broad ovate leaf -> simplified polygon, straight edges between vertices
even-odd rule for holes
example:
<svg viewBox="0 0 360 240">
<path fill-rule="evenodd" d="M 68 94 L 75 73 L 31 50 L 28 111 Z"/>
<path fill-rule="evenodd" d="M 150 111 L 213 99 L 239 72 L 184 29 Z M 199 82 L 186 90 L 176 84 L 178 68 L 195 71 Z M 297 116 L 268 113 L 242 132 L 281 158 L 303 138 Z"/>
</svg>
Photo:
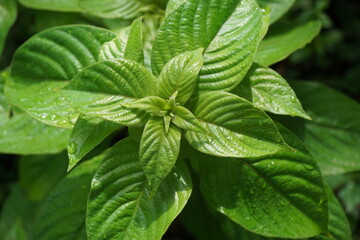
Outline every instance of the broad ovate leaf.
<svg viewBox="0 0 360 240">
<path fill-rule="evenodd" d="M 195 88 L 198 77 L 199 72 L 203 65 L 203 49 L 199 49 L 197 50 L 183 53 L 177 56 L 172 59 L 165 65 L 160 74 L 159 79 L 159 96 L 165 99 L 169 98 L 177 91 L 176 101 L 182 105 L 189 99 L 193 92 Z"/>
<path fill-rule="evenodd" d="M 292 119 L 287 121 L 287 125 L 300 136 L 319 165 L 324 175 L 336 175 L 354 171 L 360 170 L 360 153 L 359 149 L 360 143 L 360 104 L 344 95 L 343 94 L 321 84 L 314 82 L 304 82 L 298 81 L 290 83 L 302 103 L 304 108 L 313 121 L 308 121 L 298 122 Z"/>
<path fill-rule="evenodd" d="M 303 238 L 315 236 L 327 230 L 328 218 L 327 199 L 320 171 L 312 157 L 305 151 L 302 143 L 292 133 L 281 128 L 281 132 L 286 131 L 284 137 L 287 143 L 298 151 L 284 151 L 269 155 L 256 158 L 221 158 L 205 155 L 192 157 L 192 162 L 201 179 L 200 187 L 204 196 L 211 206 L 227 216 L 233 221 L 250 231 L 267 237 L 294 238 Z"/>
<path fill-rule="evenodd" d="M 258 108 L 272 113 L 286 115 L 302 117 L 308 119 L 310 118 L 303 109 L 300 102 L 292 89 L 286 81 L 276 72 L 268 67 L 264 67 L 255 63 L 251 68 L 244 79 L 232 92 L 241 97 L 245 98 L 254 104 Z"/>
<path fill-rule="evenodd" d="M 165 64 L 177 55 L 186 51 L 204 48 L 204 64 L 200 72 L 197 87 L 201 90 L 229 90 L 236 86 L 242 79 L 250 67 L 261 36 L 262 22 L 262 13 L 255 0 L 211 0 L 207 1 L 199 0 L 190 0 L 183 3 L 167 16 L 160 27 L 154 44 L 152 56 L 152 69 L 155 74 L 159 75 Z"/>
<path fill-rule="evenodd" d="M 272 120 L 263 112 L 254 107 L 251 103 L 246 100 L 232 94 L 223 92 L 218 92 L 215 94 L 211 92 L 206 92 L 201 94 L 190 102 L 190 110 L 202 124 L 207 131 L 207 134 L 193 131 L 187 131 L 185 135 L 187 140 L 191 146 L 201 152 L 217 156 L 228 157 L 252 157 L 275 153 L 287 147 Z"/>
<path fill-rule="evenodd" d="M 264 66 L 268 66 L 283 60 L 298 49 L 303 48 L 306 44 L 310 43 L 313 39 L 319 32 L 321 28 L 321 24 L 320 21 L 310 21 L 300 25 L 295 23 L 281 23 L 273 25 L 270 29 L 265 39 L 262 40 L 257 51 L 254 61 Z"/>
<path fill-rule="evenodd" d="M 1 56 L 6 39 L 9 30 L 15 21 L 17 16 L 17 6 L 16 1 L 12 0 L 0 0 L 0 56 Z"/>
<path fill-rule="evenodd" d="M 177 126 L 171 124 L 167 133 L 164 124 L 164 119 L 160 117 L 152 117 L 145 126 L 140 144 L 140 161 L 143 167 L 143 170 L 148 180 L 150 186 L 152 190 L 156 190 L 157 188 L 172 170 L 178 157 L 180 149 L 181 131 Z"/>
<path fill-rule="evenodd" d="M 157 79 L 142 65 L 134 61 L 122 59 L 117 59 L 98 62 L 83 70 L 63 89 L 62 93 L 72 105 L 82 114 L 94 117 L 98 117 L 128 126 L 140 126 L 144 124 L 149 117 L 145 112 L 126 108 L 122 104 L 129 103 L 143 97 L 156 95 L 157 89 Z"/>
<path fill-rule="evenodd" d="M 83 157 L 93 149 L 107 137 L 114 132 L 124 127 L 113 122 L 105 120 L 101 118 L 97 118 L 84 116 L 80 116 L 76 122 L 72 131 L 69 142 L 68 147 L 68 156 L 69 158 L 68 171 L 72 169 Z"/>
<path fill-rule="evenodd" d="M 54 239 L 69 240 L 86 240 L 85 220 L 86 214 L 86 205 L 91 183 L 94 173 L 104 156 L 100 155 L 76 167 L 64 178 L 57 185 L 51 192 L 47 198 L 41 206 L 40 210 L 35 222 L 35 229 L 33 235 L 33 239 L 42 240 Z"/>
<path fill-rule="evenodd" d="M 71 128 L 78 117 L 78 113 L 68 104 L 60 93 L 60 89 L 66 85 L 68 81 L 83 69 L 97 61 L 100 49 L 104 43 L 113 39 L 116 35 L 107 30 L 95 27 L 82 25 L 72 25 L 53 28 L 42 32 L 34 36 L 24 43 L 16 52 L 14 56 L 11 68 L 11 78 L 6 82 L 5 93 L 9 102 L 21 108 L 27 112 L 33 117 L 44 123 L 60 127 Z"/>
<path fill-rule="evenodd" d="M 179 161 L 173 170 L 153 194 L 151 192 L 141 165 L 139 161 L 139 151 L 138 144 L 134 141 L 128 138 L 114 146 L 101 165 L 98 169 L 93 179 L 88 203 L 87 214 L 87 234 L 89 239 L 98 240 L 102 239 L 111 240 L 160 240 L 170 224 L 180 212 L 186 203 L 191 193 L 191 182 L 188 170 L 184 162 Z"/>
<path fill-rule="evenodd" d="M 283 16 L 292 6 L 294 4 L 295 0 L 257 0 L 258 3 L 260 7 L 264 8 L 268 8 L 270 11 L 270 23 L 273 23 Z"/>
</svg>

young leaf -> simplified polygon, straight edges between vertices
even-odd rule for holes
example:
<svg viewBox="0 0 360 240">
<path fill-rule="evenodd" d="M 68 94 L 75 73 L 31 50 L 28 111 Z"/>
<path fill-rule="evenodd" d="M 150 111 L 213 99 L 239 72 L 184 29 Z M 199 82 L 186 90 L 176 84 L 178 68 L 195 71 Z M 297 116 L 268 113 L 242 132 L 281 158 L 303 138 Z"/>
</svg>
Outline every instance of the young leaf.
<svg viewBox="0 0 360 240">
<path fill-rule="evenodd" d="M 303 82 L 298 81 L 290 83 L 302 103 L 304 108 L 313 121 L 297 122 L 292 119 L 287 121 L 287 125 L 302 138 L 311 153 L 321 168 L 324 175 L 335 175 L 360 170 L 360 154 L 359 150 L 360 142 L 360 104 L 344 95 L 321 84 L 313 82 Z"/>
<path fill-rule="evenodd" d="M 245 98 L 254 104 L 257 108 L 277 114 L 282 114 L 302 117 L 307 119 L 311 119 L 305 112 L 302 107 L 294 92 L 285 80 L 276 72 L 270 68 L 261 66 L 255 63 L 250 69 L 245 78 L 232 92 L 241 97 Z"/>
<path fill-rule="evenodd" d="M 124 127 L 114 122 L 104 120 L 101 118 L 91 118 L 93 117 L 80 116 L 75 124 L 71 134 L 68 146 L 68 153 L 69 159 L 68 172 L 88 153 L 108 136 L 113 132 Z"/>
<path fill-rule="evenodd" d="M 172 96 L 174 92 L 179 91 L 176 97 L 176 101 L 182 105 L 189 99 L 192 94 L 195 87 L 198 76 L 200 70 L 203 65 L 203 57 L 202 55 L 203 49 L 199 49 L 197 50 L 183 53 L 177 56 L 172 59 L 165 65 L 160 74 L 159 79 L 159 96 L 165 99 L 167 99 Z"/>
<path fill-rule="evenodd" d="M 163 99 L 159 97 L 155 96 L 148 96 L 150 97 L 145 97 L 126 104 L 121 104 L 125 107 L 131 109 L 136 109 L 145 111 L 151 114 L 159 116 L 164 116 L 163 112 L 166 110 L 167 106 L 167 102 Z"/>
<path fill-rule="evenodd" d="M 17 50 L 14 56 L 11 71 L 12 77 L 7 80 L 5 88 L 5 93 L 9 102 L 23 109 L 33 117 L 45 123 L 56 126 L 71 128 L 79 115 L 75 111 L 64 99 L 59 90 L 66 85 L 68 81 L 84 68 L 97 61 L 100 49 L 104 43 L 112 39 L 116 36 L 107 30 L 90 26 L 80 25 L 73 25 L 53 28 L 40 33 L 32 37 Z"/>
<path fill-rule="evenodd" d="M 104 156 L 100 155 L 78 166 L 72 171 L 56 186 L 42 205 L 38 216 L 36 220 L 33 239 L 42 240 L 55 239 L 70 240 L 74 239 L 79 240 L 86 240 L 85 220 L 86 212 L 86 205 L 91 183 L 91 180 L 96 170 Z"/>
<path fill-rule="evenodd" d="M 291 7 L 294 4 L 295 0 L 280 0 L 282 1 L 274 0 L 257 0 L 258 3 L 260 7 L 265 8 L 269 8 L 270 10 L 270 23 L 274 23 L 276 21 L 286 13 Z"/>
<path fill-rule="evenodd" d="M 172 118 L 172 123 L 173 123 L 180 128 L 189 131 L 193 131 L 203 133 L 207 133 L 207 131 L 202 125 L 200 121 L 196 119 L 196 118 L 189 110 L 185 108 L 180 106 L 176 106 L 175 111 L 175 115 L 173 119 Z"/>
<path fill-rule="evenodd" d="M 222 0 L 224 1 L 212 0 L 207 1 L 199 0 L 189 0 L 181 5 L 169 15 L 165 19 L 160 28 L 154 44 L 152 56 L 152 64 L 153 72 L 158 75 L 167 62 L 177 55 L 186 51 L 204 48 L 204 65 L 201 70 L 198 81 L 198 88 L 201 90 L 229 90 L 236 86 L 242 79 L 250 67 L 260 39 L 262 24 L 262 13 L 255 0 Z"/>
<path fill-rule="evenodd" d="M 191 181 L 187 167 L 183 162 L 179 161 L 173 171 L 163 182 L 155 193 L 150 197 L 151 191 L 146 183 L 146 179 L 139 160 L 139 151 L 138 144 L 131 139 L 127 138 L 114 146 L 102 164 L 98 169 L 93 179 L 87 210 L 87 234 L 89 239 L 126 240 L 160 240 L 166 230 L 185 205 L 191 193 Z"/>
<path fill-rule="evenodd" d="M 200 187 L 206 199 L 211 206 L 248 230 L 255 233 L 270 237 L 293 238 L 302 238 L 315 236 L 327 230 L 328 213 L 326 195 L 320 171 L 312 157 L 301 150 L 295 151 L 285 151 L 262 157 L 241 159 L 237 158 L 221 158 L 205 155 L 192 157 L 192 162 L 201 179 Z M 293 135 L 288 130 L 284 137 L 288 144 L 294 148 L 304 148 L 302 143 Z"/>
<path fill-rule="evenodd" d="M 0 21 L 0 58 L 2 53 L 6 38 L 9 31 L 9 30 L 15 21 L 17 16 L 17 6 L 16 1 L 12 0 L 1 0 L 0 3 L 1 14 Z"/>
<path fill-rule="evenodd" d="M 140 98 L 148 96 L 156 95 L 157 89 L 157 79 L 142 65 L 133 61 L 122 59 L 115 59 L 96 63 L 80 72 L 64 89 L 62 93 L 76 109 L 85 115 L 94 117 L 98 117 L 125 125 L 130 126 L 140 126 L 144 124 L 149 116 L 143 111 L 128 109 L 121 105 L 131 102 Z"/>
<path fill-rule="evenodd" d="M 99 54 L 99 58 L 101 61 L 122 58 L 135 61 L 144 64 L 144 53 L 143 49 L 142 28 L 142 18 L 138 18 L 138 19 L 134 21 L 130 27 L 125 28 L 121 30 L 117 37 L 103 45 Z"/>
<path fill-rule="evenodd" d="M 284 59 L 292 53 L 301 48 L 313 40 L 313 39 L 319 32 L 321 28 L 321 23 L 318 21 L 310 21 L 306 23 L 301 25 L 296 25 L 292 23 L 273 25 L 270 30 L 265 39 L 261 41 L 257 52 L 254 61 L 264 66 L 268 66 L 278 62 Z"/>
<path fill-rule="evenodd" d="M 170 124 L 168 131 L 165 130 L 163 118 L 157 117 L 153 117 L 146 123 L 140 144 L 140 161 L 143 167 L 144 172 L 149 182 L 150 187 L 152 191 L 155 191 L 162 182 L 172 170 L 178 157 L 180 148 L 181 130 L 177 126 Z"/>
<path fill-rule="evenodd" d="M 245 100 L 232 94 L 223 92 L 218 92 L 215 94 L 211 92 L 200 93 L 200 95 L 189 103 L 191 103 L 190 110 L 202 124 L 209 134 L 205 134 L 191 131 L 187 131 L 185 135 L 188 142 L 197 150 L 211 155 L 227 157 L 255 157 L 275 153 L 286 148 L 286 144 L 283 141 L 281 136 L 272 120 L 263 112 L 254 107 L 252 104 Z"/>
<path fill-rule="evenodd" d="M 41 0 L 19 0 L 19 2 L 28 8 L 32 8 L 42 10 L 58 11 L 65 12 L 78 12 L 82 11 L 82 10 L 78 4 L 79 0 L 59 0 L 55 1 Z"/>
</svg>

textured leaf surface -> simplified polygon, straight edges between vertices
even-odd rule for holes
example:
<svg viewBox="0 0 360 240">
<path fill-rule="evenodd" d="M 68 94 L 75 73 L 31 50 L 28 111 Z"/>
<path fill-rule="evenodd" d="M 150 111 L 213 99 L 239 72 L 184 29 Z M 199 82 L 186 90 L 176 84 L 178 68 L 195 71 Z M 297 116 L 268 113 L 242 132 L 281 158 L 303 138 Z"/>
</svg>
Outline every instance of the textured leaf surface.
<svg viewBox="0 0 360 240">
<path fill-rule="evenodd" d="M 203 49 L 199 49 L 197 50 L 183 53 L 175 57 L 166 64 L 162 70 L 159 79 L 159 96 L 165 99 L 169 98 L 177 91 L 176 101 L 182 105 L 189 99 L 193 92 L 195 88 L 198 75 L 200 70 L 203 65 L 203 57 L 202 55 Z"/>
<path fill-rule="evenodd" d="M 188 142 L 197 150 L 212 155 L 228 157 L 254 157 L 274 153 L 286 147 L 275 125 L 269 117 L 263 112 L 254 107 L 251 103 L 241 98 L 229 93 L 221 92 L 214 94 L 210 92 L 200 94 L 197 98 L 190 102 L 190 110 L 203 125 L 210 134 L 205 134 L 197 132 L 188 131 L 185 135 Z"/>
<path fill-rule="evenodd" d="M 307 44 L 318 34 L 321 28 L 321 23 L 318 21 L 310 21 L 306 23 L 301 25 L 290 23 L 275 25 L 271 27 L 269 32 L 264 40 L 262 40 L 257 51 L 254 61 L 264 66 L 268 66 L 278 62 L 284 59 L 297 50 L 304 47 Z"/>
<path fill-rule="evenodd" d="M 250 101 L 257 107 L 265 111 L 271 112 L 276 114 L 280 114 L 293 116 L 297 116 L 309 119 L 309 116 L 305 112 L 302 107 L 294 92 L 287 82 L 276 72 L 270 68 L 261 66 L 257 64 L 254 64 L 249 71 L 242 83 L 233 90 L 233 93 Z"/>
<path fill-rule="evenodd" d="M 301 151 L 304 147 L 294 135 L 287 131 L 280 129 L 284 132 L 284 137 L 288 144 L 294 148 L 301 149 L 295 152 L 287 151 L 257 158 L 247 158 L 243 159 L 233 158 L 219 158 L 206 155 L 197 159 L 193 157 L 192 162 L 201 179 L 201 189 L 205 197 L 211 206 L 248 230 L 268 237 L 301 238 L 315 236 L 326 230 L 328 214 L 326 196 L 320 172 L 314 160 L 306 153 Z"/>
<path fill-rule="evenodd" d="M 74 167 L 82 158 L 100 143 L 108 136 L 113 132 L 122 128 L 124 126 L 99 118 L 95 118 L 83 116 L 80 116 L 75 124 L 70 137 L 68 148 L 69 163 L 68 167 L 68 171 Z"/>
<path fill-rule="evenodd" d="M 78 72 L 87 66 L 97 61 L 100 49 L 103 44 L 116 36 L 107 30 L 90 26 L 74 25 L 53 28 L 40 33 L 32 37 L 19 48 L 14 56 L 11 71 L 12 78 L 7 81 L 5 92 L 9 101 L 13 104 L 19 106 L 35 118 L 45 123 L 56 126 L 69 128 L 72 127 L 78 115 L 68 103 L 64 99 L 59 90 L 66 85 L 68 80 L 75 76 Z"/>
<path fill-rule="evenodd" d="M 270 22 L 273 23 L 276 21 L 288 11 L 291 7 L 294 4 L 295 0 L 257 0 L 258 3 L 260 7 L 265 8 L 269 8 L 270 12 Z"/>
<path fill-rule="evenodd" d="M 120 58 L 124 58 L 126 46 L 129 38 L 130 31 L 130 27 L 127 27 L 120 30 L 116 38 L 115 38 L 110 41 L 105 43 L 101 48 L 99 55 L 99 59 L 100 61 L 109 60 Z"/>
<path fill-rule="evenodd" d="M 26 195 L 30 200 L 35 201 L 42 201 L 52 189 L 61 179 L 66 173 L 66 169 L 68 160 L 66 154 L 62 153 L 63 154 L 51 155 L 45 155 L 25 156 L 20 159 L 19 164 L 19 182 L 21 186 L 25 191 Z"/>
<path fill-rule="evenodd" d="M 175 164 L 179 154 L 180 146 L 181 135 L 181 131 L 178 127 L 174 125 L 170 125 L 169 131 L 166 134 L 163 118 L 157 117 L 153 117 L 146 123 L 144 131 L 141 139 L 140 146 L 140 161 L 142 164 L 144 172 L 149 182 L 150 188 L 155 190 L 166 177 L 172 170 Z"/>
<path fill-rule="evenodd" d="M 2 52 L 8 32 L 11 27 L 15 21 L 17 16 L 17 6 L 16 1 L 12 0 L 0 0 L 0 57 L 2 53 Z"/>
<path fill-rule="evenodd" d="M 153 46 L 153 43 L 155 39 L 157 32 L 158 29 L 160 25 L 163 20 L 163 14 L 148 14 L 143 16 L 143 31 L 144 51 L 144 63 L 147 69 L 151 70 L 151 54 Z"/>
<path fill-rule="evenodd" d="M 130 29 L 129 39 L 128 40 L 125 51 L 124 56 L 126 59 L 133 60 L 142 64 L 144 64 L 144 55 L 143 46 L 142 25 L 142 18 L 139 18 L 133 22 Z"/>
<path fill-rule="evenodd" d="M 342 174 L 348 172 L 360 170 L 360 153 L 359 149 L 360 143 L 360 104 L 356 102 L 344 95 L 323 85 L 313 82 L 302 82 L 291 82 L 291 84 L 302 103 L 306 111 L 313 120 L 300 123 L 290 121 L 289 124 L 294 130 L 303 140 L 319 165 L 323 174 L 328 175 Z"/>
<path fill-rule="evenodd" d="M 204 48 L 204 66 L 202 67 L 198 81 L 198 88 L 202 90 L 229 90 L 239 83 L 242 79 L 251 65 L 253 58 L 253 54 L 256 50 L 260 38 L 262 14 L 260 9 L 254 0 L 211 0 L 209 1 L 199 0 L 188 1 L 181 5 L 169 15 L 166 18 L 160 27 L 157 37 L 155 41 L 152 56 L 152 64 L 153 72 L 158 75 L 166 63 L 175 56 L 186 51 Z"/>
<path fill-rule="evenodd" d="M 100 240 L 115 240 L 119 239 L 126 240 L 160 240 L 163 235 L 170 224 L 182 209 L 186 203 L 191 191 L 191 182 L 188 171 L 183 162 L 179 162 L 172 173 L 167 177 L 154 194 L 150 197 L 150 190 L 146 183 L 146 179 L 139 160 L 139 149 L 136 142 L 128 138 L 115 145 L 103 163 L 97 171 L 93 180 L 88 204 L 87 231 L 89 239 Z"/>
<path fill-rule="evenodd" d="M 102 118 L 122 124 L 131 126 L 144 124 L 148 117 L 146 113 L 136 110 L 128 109 L 121 105 L 123 103 L 128 103 L 143 97 L 155 95 L 157 88 L 157 79 L 142 65 L 133 61 L 121 59 L 98 62 L 92 65 L 79 73 L 63 91 L 64 95 L 76 109 L 85 115 Z"/>
<path fill-rule="evenodd" d="M 201 122 L 187 109 L 181 106 L 176 106 L 175 111 L 175 116 L 172 120 L 172 124 L 173 123 L 180 128 L 189 131 L 195 131 L 203 133 L 207 133 L 206 129 L 202 126 Z"/>
<path fill-rule="evenodd" d="M 87 198 L 90 188 L 91 182 L 94 172 L 103 158 L 103 154 L 76 167 L 56 186 L 42 205 L 38 216 L 36 222 L 34 233 L 34 239 L 41 240 L 48 240 L 52 239 L 61 240 L 86 240 L 85 222 Z"/>
</svg>

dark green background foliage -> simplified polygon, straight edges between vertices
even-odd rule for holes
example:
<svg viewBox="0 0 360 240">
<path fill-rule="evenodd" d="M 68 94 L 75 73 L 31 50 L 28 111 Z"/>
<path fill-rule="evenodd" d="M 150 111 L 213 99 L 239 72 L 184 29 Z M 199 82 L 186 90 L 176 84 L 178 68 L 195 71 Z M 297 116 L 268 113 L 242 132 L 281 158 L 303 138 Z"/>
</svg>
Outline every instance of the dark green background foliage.
<svg viewBox="0 0 360 240">
<path fill-rule="evenodd" d="M 106 1 L 85 0 L 0 0 L 0 240 L 212 240 L 269 240 L 273 239 L 360 240 L 360 2 L 356 0 L 113 0 Z"/>
</svg>

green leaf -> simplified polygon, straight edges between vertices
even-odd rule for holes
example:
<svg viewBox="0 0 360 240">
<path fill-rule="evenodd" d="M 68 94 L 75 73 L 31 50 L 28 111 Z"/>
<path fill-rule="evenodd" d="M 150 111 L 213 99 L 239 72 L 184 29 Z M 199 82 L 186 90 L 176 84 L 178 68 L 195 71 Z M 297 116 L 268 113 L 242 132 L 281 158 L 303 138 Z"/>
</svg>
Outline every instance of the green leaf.
<svg viewBox="0 0 360 240">
<path fill-rule="evenodd" d="M 203 127 L 201 123 L 189 110 L 185 108 L 180 106 L 176 106 L 175 111 L 175 115 L 173 119 L 172 118 L 172 123 L 173 123 L 180 128 L 189 131 L 193 131 L 207 134 L 207 130 Z"/>
<path fill-rule="evenodd" d="M 69 240 L 86 240 L 85 220 L 86 212 L 86 206 L 88 195 L 90 190 L 91 180 L 96 170 L 104 156 L 100 155 L 76 167 L 56 186 L 42 205 L 38 216 L 36 222 L 33 239 L 42 240 L 54 239 Z"/>
<path fill-rule="evenodd" d="M 168 131 L 165 130 L 163 118 L 157 117 L 153 117 L 146 123 L 140 144 L 140 152 L 139 150 L 140 159 L 145 175 L 147 178 L 152 191 L 155 191 L 172 170 L 178 157 L 180 148 L 181 130 L 177 126 L 170 124 Z"/>
<path fill-rule="evenodd" d="M 4 47 L 7 35 L 11 27 L 15 21 L 17 16 L 17 6 L 16 1 L 12 0 L 0 0 L 0 13 L 1 11 L 0 18 L 0 58 Z"/>
<path fill-rule="evenodd" d="M 292 23 L 280 23 L 272 26 L 270 30 L 265 39 L 261 41 L 256 54 L 254 61 L 264 66 L 268 66 L 278 62 L 284 59 L 297 50 L 304 47 L 307 44 L 312 41 L 314 37 L 318 34 L 321 28 L 321 23 L 318 21 L 310 21 L 306 23 L 301 25 Z"/>
<path fill-rule="evenodd" d="M 254 107 L 251 103 L 241 98 L 229 93 L 221 92 L 213 93 L 211 92 L 202 93 L 196 98 L 190 102 L 190 110 L 203 125 L 203 126 L 210 134 L 205 134 L 191 131 L 187 131 L 185 135 L 188 142 L 198 151 L 217 156 L 230 157 L 255 157 L 274 153 L 287 148 L 273 121 L 263 112 Z"/>
<path fill-rule="evenodd" d="M 142 111 L 128 109 L 121 105 L 137 100 L 144 97 L 156 95 L 157 89 L 157 79 L 142 65 L 133 61 L 122 59 L 115 59 L 96 63 L 80 72 L 64 89 L 62 93 L 75 108 L 83 114 L 94 117 L 98 117 L 125 125 L 130 126 L 139 126 L 144 125 L 149 116 Z"/>
<path fill-rule="evenodd" d="M 176 99 L 181 105 L 185 104 L 192 94 L 195 88 L 199 72 L 203 65 L 203 57 L 202 55 L 203 49 L 199 49 L 194 51 L 186 52 L 176 56 L 167 63 L 162 70 L 159 77 L 159 96 L 165 99 L 169 98 L 174 94 L 177 90 L 178 92 Z"/>
<path fill-rule="evenodd" d="M 166 16 L 170 14 L 177 8 L 182 4 L 188 1 L 186 0 L 169 0 L 166 7 Z"/>
<path fill-rule="evenodd" d="M 116 36 L 107 30 L 90 26 L 77 25 L 52 28 L 40 33 L 32 37 L 17 50 L 14 56 L 11 68 L 11 78 L 6 82 L 5 93 L 9 102 L 23 109 L 33 117 L 45 123 L 56 126 L 62 127 L 71 128 L 75 122 L 78 115 L 60 93 L 60 89 L 64 87 L 68 81 L 84 68 L 97 61 L 100 49 L 103 44 Z"/>
<path fill-rule="evenodd" d="M 265 8 L 269 8 L 270 10 L 270 23 L 274 23 L 276 21 L 281 17 L 291 8 L 295 1 L 296 0 L 257 0 L 258 3 L 260 7 Z"/>
<path fill-rule="evenodd" d="M 105 1 L 91 0 L 78 0 L 80 7 L 85 11 L 90 14 L 103 18 L 116 18 L 129 19 L 133 19 L 137 17 L 141 14 L 140 9 L 144 6 L 140 0 L 125 0 L 127 1 L 119 0 L 109 0 Z"/>
<path fill-rule="evenodd" d="M 57 155 L 44 155 L 26 156 L 21 158 L 19 162 L 19 181 L 20 185 L 24 188 L 26 195 L 30 200 L 35 201 L 42 201 L 57 183 L 65 176 L 67 167 L 68 161 L 66 154 L 59 154 Z"/>
<path fill-rule="evenodd" d="M 144 127 L 129 127 L 128 130 L 129 137 L 133 140 L 139 143 L 140 143 L 141 139 L 144 129 Z"/>
<path fill-rule="evenodd" d="M 297 122 L 293 120 L 288 120 L 287 126 L 291 127 L 303 140 L 319 165 L 324 175 L 337 175 L 360 170 L 360 154 L 359 150 L 360 142 L 360 104 L 351 99 L 346 96 L 319 83 L 311 82 L 303 82 L 298 81 L 290 83 L 302 103 L 304 108 L 313 121 Z"/>
<path fill-rule="evenodd" d="M 160 25 L 163 20 L 163 14 L 155 14 L 151 13 L 153 14 L 148 14 L 143 16 L 143 25 L 144 55 L 144 63 L 147 69 L 151 70 L 151 54 L 153 46 L 153 43 L 155 39 L 157 32 L 158 29 Z"/>
<path fill-rule="evenodd" d="M 95 118 L 83 116 L 80 116 L 75 124 L 70 137 L 68 148 L 69 163 L 68 168 L 68 172 L 88 153 L 108 136 L 115 131 L 124 127 L 111 121 L 104 120 L 100 118 Z"/>
<path fill-rule="evenodd" d="M 19 2 L 28 8 L 31 8 L 43 10 L 59 11 L 68 12 L 77 12 L 82 11 L 78 4 L 78 0 L 59 0 L 55 1 L 43 0 L 19 0 Z"/>
<path fill-rule="evenodd" d="M 100 61 L 109 60 L 120 58 L 124 58 L 126 46 L 129 38 L 130 31 L 131 27 L 127 27 L 121 29 L 118 34 L 117 37 L 108 42 L 105 43 L 101 48 L 99 55 L 99 59 Z"/>
<path fill-rule="evenodd" d="M 4 89 L 5 81 L 8 76 L 9 72 L 6 70 L 2 71 L 4 72 L 0 72 L 0 126 L 9 119 L 11 111 L 11 107 L 8 103 L 5 96 L 4 91 Z"/>
<path fill-rule="evenodd" d="M 301 148 L 296 151 L 285 151 L 257 158 L 219 158 L 207 155 L 192 157 L 192 162 L 201 179 L 201 190 L 210 205 L 249 231 L 269 237 L 294 238 L 302 238 L 315 236 L 327 230 L 328 213 L 326 195 L 320 171 L 312 157 L 302 150 L 302 143 L 288 131 L 280 128 L 282 132 L 286 131 L 284 137 L 287 143 L 294 148 Z"/>
<path fill-rule="evenodd" d="M 305 112 L 291 87 L 288 84 L 279 74 L 270 68 L 261 66 L 257 64 L 254 64 L 249 71 L 245 78 L 232 92 L 241 97 L 245 98 L 254 104 L 259 109 L 277 114 L 279 114 L 302 117 L 308 119 L 310 118 Z"/>
<path fill-rule="evenodd" d="M 164 116 L 165 112 L 167 108 L 167 102 L 163 99 L 159 97 L 155 96 L 148 96 L 150 97 L 145 97 L 126 104 L 121 104 L 125 107 L 131 109 L 135 109 L 142 110 L 154 115 L 159 116 Z"/>
<path fill-rule="evenodd" d="M 191 182 L 187 167 L 182 161 L 179 161 L 174 170 L 163 182 L 155 193 L 150 197 L 151 192 L 148 185 L 146 185 L 146 179 L 139 160 L 139 151 L 138 144 L 128 138 L 121 141 L 113 147 L 111 151 L 97 171 L 93 180 L 88 204 L 87 221 L 87 233 L 89 239 L 100 240 L 100 239 L 113 240 L 119 239 L 126 240 L 160 240 L 166 230 L 185 205 L 191 193 Z"/>
<path fill-rule="evenodd" d="M 190 0 L 181 5 L 169 15 L 166 18 L 160 27 L 154 44 L 152 56 L 152 64 L 153 72 L 158 75 L 167 62 L 177 55 L 186 51 L 204 48 L 204 65 L 201 70 L 198 81 L 198 88 L 201 90 L 229 90 L 236 86 L 242 79 L 250 67 L 260 39 L 262 24 L 262 13 L 255 0 L 222 0 L 224 1 L 212 0 L 207 1 L 199 0 Z"/>
</svg>

